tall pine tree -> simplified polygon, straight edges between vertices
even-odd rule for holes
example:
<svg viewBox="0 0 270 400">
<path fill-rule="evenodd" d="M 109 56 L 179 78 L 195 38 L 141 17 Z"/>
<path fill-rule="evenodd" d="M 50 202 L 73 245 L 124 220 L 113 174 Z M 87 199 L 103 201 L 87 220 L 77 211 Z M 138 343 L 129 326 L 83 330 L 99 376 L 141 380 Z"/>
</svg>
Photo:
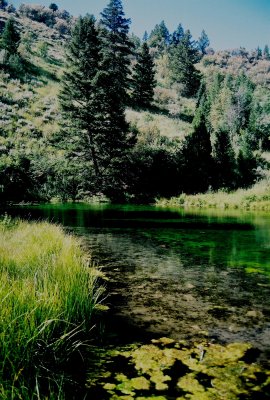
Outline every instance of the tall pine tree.
<svg viewBox="0 0 270 400">
<path fill-rule="evenodd" d="M 209 48 L 210 43 L 209 39 L 205 31 L 206 30 L 203 30 L 200 37 L 199 38 L 197 44 L 198 42 L 198 47 L 200 51 L 202 56 L 204 56 L 206 54 L 206 50 L 208 46 Z"/>
<path fill-rule="evenodd" d="M 133 102 L 137 105 L 141 107 L 149 107 L 153 99 L 155 83 L 156 83 L 155 78 L 154 63 L 152 58 L 149 52 L 149 48 L 146 42 L 142 46 L 141 50 L 138 55 L 137 59 L 137 63 L 134 68 L 133 85 Z"/>
<path fill-rule="evenodd" d="M 16 28 L 14 20 L 11 17 L 6 23 L 2 34 L 1 41 L 1 48 L 5 50 L 6 54 L 5 53 L 5 58 L 6 62 L 8 60 L 10 56 L 15 55 L 17 52 L 20 40 L 20 34 Z"/>
<path fill-rule="evenodd" d="M 202 193 L 207 191 L 212 182 L 211 178 L 213 166 L 212 150 L 209 132 L 206 125 L 205 117 L 202 114 L 197 116 L 197 120 L 194 123 L 194 128 L 193 133 L 186 138 L 183 146 L 182 155 L 183 190 L 187 193 Z"/>
<path fill-rule="evenodd" d="M 83 155 L 84 159 L 91 162 L 97 179 L 101 179 L 101 161 L 104 156 L 101 152 L 101 145 L 104 133 L 102 128 L 103 120 L 103 110 L 102 105 L 103 95 L 102 86 L 100 83 L 99 74 L 101 62 L 101 44 L 97 30 L 95 26 L 95 20 L 93 16 L 88 15 L 79 18 L 74 28 L 73 33 L 67 51 L 67 67 L 63 79 L 63 86 L 60 98 L 61 104 L 64 112 L 64 116 L 71 134 L 71 140 L 73 153 Z"/>
<path fill-rule="evenodd" d="M 177 28 L 173 33 L 171 36 L 171 43 L 173 46 L 177 46 L 183 38 L 184 36 L 184 30 L 181 23 L 180 23 Z"/>
<path fill-rule="evenodd" d="M 117 94 L 119 105 L 126 105 L 128 101 L 128 92 L 131 83 L 130 76 L 130 55 L 132 54 L 133 46 L 128 36 L 130 20 L 125 17 L 121 0 L 110 0 L 108 5 L 101 14 L 101 23 L 104 28 L 103 37 L 103 55 L 104 69 L 106 69 L 110 75 L 110 88 Z"/>
<path fill-rule="evenodd" d="M 148 42 L 150 47 L 155 47 L 158 51 L 162 52 L 166 49 L 170 42 L 170 34 L 168 29 L 164 21 L 164 20 L 160 22 L 162 23 L 156 25 L 150 34 Z"/>
<path fill-rule="evenodd" d="M 197 92 L 199 88 L 200 84 L 200 74 L 197 70 L 194 65 L 198 60 L 198 51 L 192 38 L 191 34 L 189 30 L 187 30 L 179 44 L 171 49 L 170 56 L 170 61 L 171 77 L 172 81 L 182 85 L 182 94 L 188 96 L 194 96 Z"/>
</svg>

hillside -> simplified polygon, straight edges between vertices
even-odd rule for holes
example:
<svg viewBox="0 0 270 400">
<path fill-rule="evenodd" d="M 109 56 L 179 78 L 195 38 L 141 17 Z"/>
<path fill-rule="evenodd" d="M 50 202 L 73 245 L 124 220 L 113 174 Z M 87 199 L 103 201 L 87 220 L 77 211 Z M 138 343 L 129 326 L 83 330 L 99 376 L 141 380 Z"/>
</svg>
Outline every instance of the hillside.
<svg viewBox="0 0 270 400">
<path fill-rule="evenodd" d="M 156 85 L 154 89 L 154 97 L 150 107 L 139 107 L 129 104 L 124 115 L 137 136 L 137 144 L 134 149 L 135 159 L 126 167 L 131 177 L 131 193 L 119 196 L 120 200 L 150 201 L 157 197 L 177 195 L 182 192 L 205 191 L 208 187 L 234 189 L 240 186 L 246 186 L 267 175 L 267 165 L 265 160 L 269 160 L 270 102 L 270 54 L 248 52 L 243 48 L 216 52 L 209 47 L 193 65 L 201 80 L 207 106 L 200 104 L 200 97 L 185 94 L 183 83 L 179 83 L 178 72 L 173 62 L 177 45 L 169 44 L 159 34 L 161 24 L 155 27 L 147 42 L 154 60 Z M 76 20 L 65 10 L 53 11 L 41 6 L 23 6 L 18 10 L 0 11 L 0 27 L 1 31 L 11 16 L 20 35 L 18 58 L 12 58 L 8 70 L 3 63 L 4 52 L 0 52 L 0 103 L 1 144 L 0 165 L 1 186 L 8 201 L 63 199 L 84 199 L 92 195 L 93 188 L 86 183 L 94 179 L 92 175 L 87 176 L 84 160 L 80 160 L 82 150 L 73 150 L 74 138 L 63 137 L 67 122 L 63 119 L 58 98 L 62 83 L 66 57 L 66 45 L 70 37 L 70 31 Z M 208 113 L 205 117 L 214 157 L 216 153 L 218 131 L 227 129 L 235 159 L 233 169 L 239 169 L 238 155 L 251 158 L 251 152 L 258 161 L 246 161 L 253 172 L 243 178 L 237 173 L 227 178 L 213 178 L 201 188 L 188 187 L 187 182 L 193 180 L 185 170 L 188 166 L 180 167 L 184 161 L 182 151 L 194 130 L 193 118 L 201 114 L 200 108 Z M 131 55 L 131 67 L 136 64 L 136 56 Z M 146 195 L 148 185 L 147 180 L 154 183 Z M 130 185 L 122 181 L 120 187 L 125 188 Z M 138 51 L 140 39 L 135 37 Z M 21 192 L 20 197 L 13 183 Z M 170 181 L 166 178 L 169 173 Z M 121 181 L 128 178 L 121 177 Z"/>
</svg>

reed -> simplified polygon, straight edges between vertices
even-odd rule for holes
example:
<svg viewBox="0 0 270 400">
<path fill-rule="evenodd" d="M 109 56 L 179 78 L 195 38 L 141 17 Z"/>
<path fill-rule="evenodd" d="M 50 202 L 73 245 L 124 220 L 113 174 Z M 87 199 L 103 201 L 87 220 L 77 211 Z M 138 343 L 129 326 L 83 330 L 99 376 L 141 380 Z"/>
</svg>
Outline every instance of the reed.
<svg viewBox="0 0 270 400">
<path fill-rule="evenodd" d="M 46 376 L 50 386 L 45 385 L 50 394 L 49 399 L 61 398 L 63 376 L 58 370 L 58 378 L 54 379 L 50 369 L 67 362 L 72 356 L 91 336 L 91 330 L 93 326 L 93 313 L 98 304 L 101 289 L 97 287 L 95 270 L 90 266 L 82 250 L 79 240 L 64 233 L 60 227 L 46 223 L 31 223 L 20 221 L 15 222 L 6 217 L 0 221 L 0 378 L 0 398 L 9 400 L 16 399 L 37 399 L 42 398 L 40 392 Z M 54 389 L 50 389 L 51 381 Z M 54 397 L 53 391 L 58 392 Z"/>
</svg>

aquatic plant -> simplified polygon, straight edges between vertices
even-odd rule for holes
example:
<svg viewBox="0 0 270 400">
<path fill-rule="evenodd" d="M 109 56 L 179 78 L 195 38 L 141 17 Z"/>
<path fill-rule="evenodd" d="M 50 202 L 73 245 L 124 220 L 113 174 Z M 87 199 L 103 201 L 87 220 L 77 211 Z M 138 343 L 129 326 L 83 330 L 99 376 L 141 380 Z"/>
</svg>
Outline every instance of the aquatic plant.
<svg viewBox="0 0 270 400">
<path fill-rule="evenodd" d="M 169 398 L 180 400 L 225 400 L 252 399 L 256 398 L 267 399 L 270 394 L 270 371 L 266 371 L 252 360 L 248 360 L 248 354 L 251 350 L 251 345 L 244 343 L 231 343 L 227 345 L 222 345 L 205 342 L 189 346 L 184 342 L 176 342 L 165 337 L 159 340 L 152 340 L 153 343 L 130 348 L 124 348 L 107 352 L 103 362 L 103 371 L 97 380 L 93 379 L 93 372 L 89 377 L 89 387 L 102 386 L 104 399 L 119 400 L 135 400 L 152 399 L 161 400 Z M 121 365 L 122 372 L 119 372 L 119 365 Z"/>
<path fill-rule="evenodd" d="M 93 326 L 92 316 L 98 301 L 101 291 L 96 284 L 96 274 L 86 258 L 77 239 L 64 233 L 60 227 L 44 223 L 31 223 L 19 221 L 15 222 L 5 216 L 0 223 L 0 296 L 1 302 L 0 315 L 0 399 L 20 399 L 40 398 L 42 390 L 50 391 L 50 399 L 54 398 L 53 391 L 57 391 L 57 398 L 62 398 L 61 394 L 64 383 L 64 374 L 61 369 L 73 362 L 78 356 L 78 352 L 90 337 Z"/>
</svg>

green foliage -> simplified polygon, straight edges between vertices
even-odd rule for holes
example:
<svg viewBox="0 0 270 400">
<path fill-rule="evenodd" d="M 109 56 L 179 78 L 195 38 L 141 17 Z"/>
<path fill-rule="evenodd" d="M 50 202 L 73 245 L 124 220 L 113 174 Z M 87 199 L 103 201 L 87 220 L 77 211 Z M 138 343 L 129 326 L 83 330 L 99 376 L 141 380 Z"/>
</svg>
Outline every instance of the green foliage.
<svg viewBox="0 0 270 400">
<path fill-rule="evenodd" d="M 171 79 L 172 81 L 182 85 L 182 94 L 188 96 L 194 96 L 197 92 L 199 88 L 200 84 L 200 75 L 199 71 L 195 68 L 195 64 L 198 60 L 198 51 L 195 46 L 191 36 L 190 31 L 186 31 L 184 36 L 178 44 L 178 45 L 171 48 L 169 62 L 170 60 Z"/>
<path fill-rule="evenodd" d="M 179 24 L 176 30 L 173 32 L 170 43 L 171 45 L 176 46 L 181 42 L 184 37 L 184 30 L 182 26 L 182 24 Z"/>
<path fill-rule="evenodd" d="M 213 145 L 213 155 L 214 159 L 213 172 L 214 177 L 213 186 L 214 189 L 219 188 L 224 188 L 231 189 L 235 188 L 236 184 L 236 164 L 235 155 L 232 146 L 230 138 L 228 132 L 219 130 L 215 136 L 215 141 Z"/>
<path fill-rule="evenodd" d="M 199 38 L 197 43 L 200 51 L 203 57 L 206 53 L 207 46 L 208 48 L 210 44 L 210 43 L 209 39 L 205 31 L 206 30 L 203 30 L 200 37 Z"/>
<path fill-rule="evenodd" d="M 37 47 L 37 51 L 40 56 L 45 59 L 48 57 L 49 45 L 47 42 L 43 41 L 39 43 Z"/>
<path fill-rule="evenodd" d="M 63 373 L 66 366 L 70 368 L 75 361 L 79 351 L 83 351 L 83 342 L 93 327 L 92 317 L 98 299 L 99 291 L 96 286 L 96 273 L 87 263 L 79 243 L 75 238 L 65 235 L 59 227 L 44 223 L 33 224 L 18 221 L 14 224 L 6 216 L 0 223 L 0 278 L 1 282 L 0 289 L 1 305 L 0 316 L 0 393 L 1 399 L 28 399 L 41 398 L 51 391 L 50 396 L 57 392 L 57 386 L 63 386 L 67 383 L 59 371 Z"/>
<path fill-rule="evenodd" d="M 8 4 L 7 0 L 0 0 L 0 9 L 5 9 L 8 5 Z"/>
<path fill-rule="evenodd" d="M 207 191 L 209 187 L 212 183 L 211 178 L 213 165 L 211 141 L 210 140 L 210 135 L 206 126 L 206 123 L 203 115 L 201 115 L 198 121 L 195 125 L 193 133 L 186 138 L 184 142 L 183 149 L 180 155 L 182 159 L 182 175 L 183 173 L 182 183 L 183 191 L 187 193 L 201 193 Z"/>
<path fill-rule="evenodd" d="M 102 18 L 101 21 L 108 31 L 114 34 L 120 35 L 119 34 L 127 35 L 129 31 L 130 19 L 126 19 L 125 16 L 123 9 L 122 2 L 121 0 L 110 0 L 109 4 L 108 5 L 103 11 L 101 14 Z"/>
<path fill-rule="evenodd" d="M 124 81 L 125 65 L 128 61 L 126 55 L 122 54 L 122 50 L 115 50 L 119 45 L 112 40 L 122 39 L 124 35 L 119 33 L 125 30 L 125 22 L 120 26 L 113 25 L 107 33 L 105 44 L 100 38 L 100 34 L 95 25 L 94 16 L 88 16 L 79 18 L 74 30 L 68 49 L 68 59 L 67 70 L 63 78 L 63 87 L 61 95 L 61 103 L 68 126 L 67 133 L 68 140 L 64 139 L 68 148 L 69 154 L 73 157 L 80 154 L 82 160 L 91 166 L 88 172 L 89 189 L 98 192 L 106 190 L 107 184 L 111 179 L 115 168 L 120 168 L 119 162 L 131 145 L 133 138 L 129 134 L 124 112 L 124 89 L 119 86 L 120 62 L 123 67 L 120 71 Z M 107 9 L 106 14 L 108 21 L 111 21 Z M 113 65 L 113 61 L 117 61 L 117 65 Z"/>
<path fill-rule="evenodd" d="M 120 0 L 111 0 L 109 4 L 101 14 L 101 23 L 105 29 L 102 33 L 103 38 L 102 49 L 103 62 L 102 66 L 103 70 L 107 71 L 107 80 L 104 84 L 108 87 L 107 94 L 111 107 L 115 104 L 119 116 L 124 107 L 128 102 L 128 92 L 131 83 L 129 78 L 130 72 L 130 57 L 132 53 L 133 46 L 128 36 L 130 20 L 125 18 L 122 3 Z"/>
<path fill-rule="evenodd" d="M 137 63 L 134 68 L 133 83 L 133 93 L 132 97 L 135 105 L 143 107 L 148 107 L 150 106 L 154 96 L 154 88 L 156 83 L 155 76 L 154 63 L 151 56 L 149 52 L 149 47 L 145 41 L 142 46 L 141 50 L 138 54 L 137 59 Z"/>
<path fill-rule="evenodd" d="M 5 50 L 6 52 L 5 59 L 7 63 L 9 61 L 8 60 L 11 55 L 15 55 L 17 52 L 20 40 L 20 35 L 15 25 L 15 21 L 11 18 L 6 22 L 4 30 L 1 37 L 1 48 Z"/>
<path fill-rule="evenodd" d="M 99 177 L 100 173 L 100 167 L 97 154 L 100 150 L 97 146 L 96 139 L 99 134 L 97 127 L 102 126 L 103 120 L 101 99 L 102 93 L 102 89 L 100 83 L 99 71 L 101 59 L 100 53 L 101 49 L 101 44 L 95 24 L 95 20 L 93 16 L 88 15 L 85 17 L 80 17 L 75 25 L 70 43 L 67 50 L 68 51 L 67 66 L 63 79 L 63 86 L 60 98 L 62 107 L 67 121 L 71 126 L 70 133 L 74 135 L 74 129 L 79 129 L 81 134 L 75 136 L 81 149 L 85 148 L 84 159 L 92 160 L 96 176 Z"/>
<path fill-rule="evenodd" d="M 167 47 L 169 44 L 170 40 L 170 36 L 169 31 L 164 21 L 164 20 L 159 24 L 157 24 L 152 31 L 149 36 L 148 43 L 150 47 L 152 47 L 156 48 L 159 52 L 163 52 Z"/>
<path fill-rule="evenodd" d="M 55 12 L 56 11 L 60 8 L 56 5 L 58 4 L 52 3 L 49 5 L 49 9 L 50 9 Z"/>
</svg>

